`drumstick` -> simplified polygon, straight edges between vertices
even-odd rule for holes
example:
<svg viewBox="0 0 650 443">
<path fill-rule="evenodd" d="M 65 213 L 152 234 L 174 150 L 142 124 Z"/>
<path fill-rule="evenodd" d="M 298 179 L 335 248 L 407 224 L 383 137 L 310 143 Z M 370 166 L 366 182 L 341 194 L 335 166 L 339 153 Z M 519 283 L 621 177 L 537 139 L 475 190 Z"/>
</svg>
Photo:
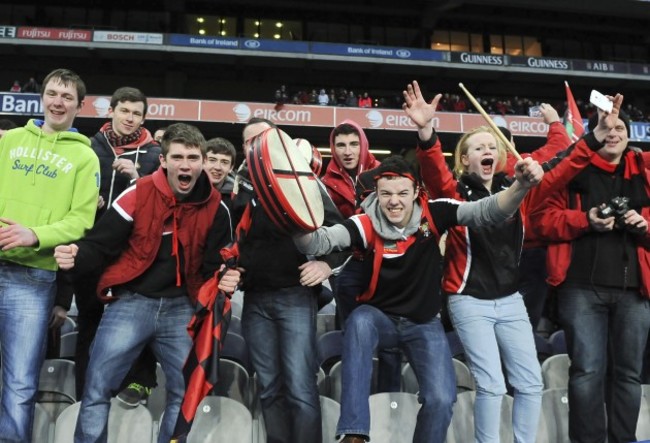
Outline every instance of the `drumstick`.
<svg viewBox="0 0 650 443">
<path fill-rule="evenodd" d="M 517 160 L 521 161 L 522 158 L 510 141 L 505 136 L 494 122 L 489 116 L 478 102 L 468 90 L 464 87 L 463 83 L 459 83 L 459 86 L 463 91 L 474 106 L 481 114 L 490 127 L 492 128 L 498 137 L 504 144 L 509 151 L 514 155 Z"/>
</svg>

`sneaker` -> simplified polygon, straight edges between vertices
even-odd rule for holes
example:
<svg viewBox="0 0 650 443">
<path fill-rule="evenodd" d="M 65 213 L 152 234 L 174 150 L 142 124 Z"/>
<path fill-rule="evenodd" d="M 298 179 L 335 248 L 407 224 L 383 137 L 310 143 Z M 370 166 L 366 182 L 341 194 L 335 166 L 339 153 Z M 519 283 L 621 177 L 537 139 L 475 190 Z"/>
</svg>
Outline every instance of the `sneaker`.
<svg viewBox="0 0 650 443">
<path fill-rule="evenodd" d="M 138 383 L 131 383 L 117 395 L 117 399 L 126 405 L 134 408 L 136 407 L 148 398 L 151 393 L 152 389 L 144 386 Z"/>
</svg>

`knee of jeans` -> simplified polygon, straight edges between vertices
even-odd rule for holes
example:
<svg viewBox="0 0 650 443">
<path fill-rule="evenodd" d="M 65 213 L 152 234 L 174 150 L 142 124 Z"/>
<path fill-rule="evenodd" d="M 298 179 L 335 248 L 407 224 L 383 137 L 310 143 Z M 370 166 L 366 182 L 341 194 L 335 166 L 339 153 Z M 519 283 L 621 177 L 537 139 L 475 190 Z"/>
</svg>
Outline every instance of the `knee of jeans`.
<svg viewBox="0 0 650 443">
<path fill-rule="evenodd" d="M 456 400 L 456 391 L 454 386 L 452 389 L 447 389 L 435 391 L 429 390 L 421 390 L 418 397 L 418 401 L 421 405 L 421 410 L 430 410 L 443 411 L 448 410 L 450 413 Z"/>
<path fill-rule="evenodd" d="M 362 307 L 356 308 L 348 318 L 346 325 L 346 334 L 351 333 L 358 337 L 370 337 L 376 335 L 376 326 L 372 316 L 368 315 Z"/>
<path fill-rule="evenodd" d="M 477 383 L 476 388 L 477 395 L 492 397 L 498 397 L 502 396 L 508 392 L 504 383 L 500 383 L 495 380 L 489 382 Z"/>
</svg>

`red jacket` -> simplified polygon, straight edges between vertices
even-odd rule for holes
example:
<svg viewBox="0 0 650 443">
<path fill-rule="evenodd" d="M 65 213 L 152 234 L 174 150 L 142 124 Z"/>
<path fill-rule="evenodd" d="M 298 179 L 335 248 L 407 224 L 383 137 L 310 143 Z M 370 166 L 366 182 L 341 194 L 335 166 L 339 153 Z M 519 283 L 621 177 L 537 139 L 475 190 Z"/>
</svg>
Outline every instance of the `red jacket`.
<svg viewBox="0 0 650 443">
<path fill-rule="evenodd" d="M 332 156 L 322 180 L 325 185 L 330 196 L 343 217 L 346 219 L 356 213 L 356 185 L 357 179 L 362 172 L 374 168 L 380 164 L 369 150 L 369 144 L 366 136 L 362 128 L 355 122 L 351 120 L 344 120 L 341 124 L 349 124 L 353 126 L 358 130 L 360 139 L 360 155 L 355 178 L 353 178 L 340 164 L 338 158 L 335 153 L 334 136 L 332 131 L 330 135 L 330 147 Z"/>
<path fill-rule="evenodd" d="M 580 196 L 576 195 L 573 202 L 569 201 L 570 197 L 567 186 L 561 191 L 546 195 L 541 205 L 536 208 L 530 216 L 531 221 L 536 232 L 542 239 L 549 241 L 547 251 L 547 267 L 548 275 L 547 282 L 553 286 L 557 286 L 564 281 L 571 262 L 572 254 L 572 241 L 587 232 L 590 228 L 586 212 L 581 206 Z M 639 236 L 637 242 L 637 252 L 641 284 L 640 292 L 650 299 L 650 233 L 647 232 L 644 236 Z M 649 172 L 645 167 L 645 163 L 642 155 L 628 150 L 626 155 L 629 162 L 636 162 L 636 166 L 642 175 L 644 180 L 646 192 L 650 195 L 650 177 Z M 650 220 L 650 207 L 642 207 L 641 214 L 646 220 Z"/>
<path fill-rule="evenodd" d="M 206 240 L 220 204 L 220 194 L 210 186 L 210 193 L 204 200 L 193 203 L 178 203 L 175 198 L 169 185 L 162 167 L 151 175 L 139 179 L 135 188 L 137 204 L 133 219 L 133 228 L 126 248 L 116 260 L 106 268 L 98 284 L 98 295 L 107 302 L 105 295 L 109 288 L 130 282 L 150 267 L 156 257 L 162 241 L 162 234 L 165 220 L 174 217 L 173 243 L 177 252 L 179 244 L 182 248 L 184 259 L 184 272 L 188 294 L 193 300 L 197 297 L 199 289 L 204 282 L 200 272 Z M 180 268 L 176 272 L 180 277 Z"/>
</svg>

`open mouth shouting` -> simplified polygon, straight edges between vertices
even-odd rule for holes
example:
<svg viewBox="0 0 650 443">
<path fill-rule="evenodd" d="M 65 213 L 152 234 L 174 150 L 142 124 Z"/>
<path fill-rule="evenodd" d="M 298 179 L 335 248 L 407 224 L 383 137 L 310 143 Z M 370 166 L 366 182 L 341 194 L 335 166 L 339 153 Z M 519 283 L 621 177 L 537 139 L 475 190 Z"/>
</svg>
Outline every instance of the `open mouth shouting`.
<svg viewBox="0 0 650 443">
<path fill-rule="evenodd" d="M 481 161 L 481 167 L 483 174 L 490 174 L 493 172 L 494 158 L 483 158 Z"/>
<path fill-rule="evenodd" d="M 178 177 L 179 186 L 180 190 L 185 191 L 189 191 L 187 190 L 191 189 L 193 177 L 189 174 L 179 174 Z"/>
</svg>

